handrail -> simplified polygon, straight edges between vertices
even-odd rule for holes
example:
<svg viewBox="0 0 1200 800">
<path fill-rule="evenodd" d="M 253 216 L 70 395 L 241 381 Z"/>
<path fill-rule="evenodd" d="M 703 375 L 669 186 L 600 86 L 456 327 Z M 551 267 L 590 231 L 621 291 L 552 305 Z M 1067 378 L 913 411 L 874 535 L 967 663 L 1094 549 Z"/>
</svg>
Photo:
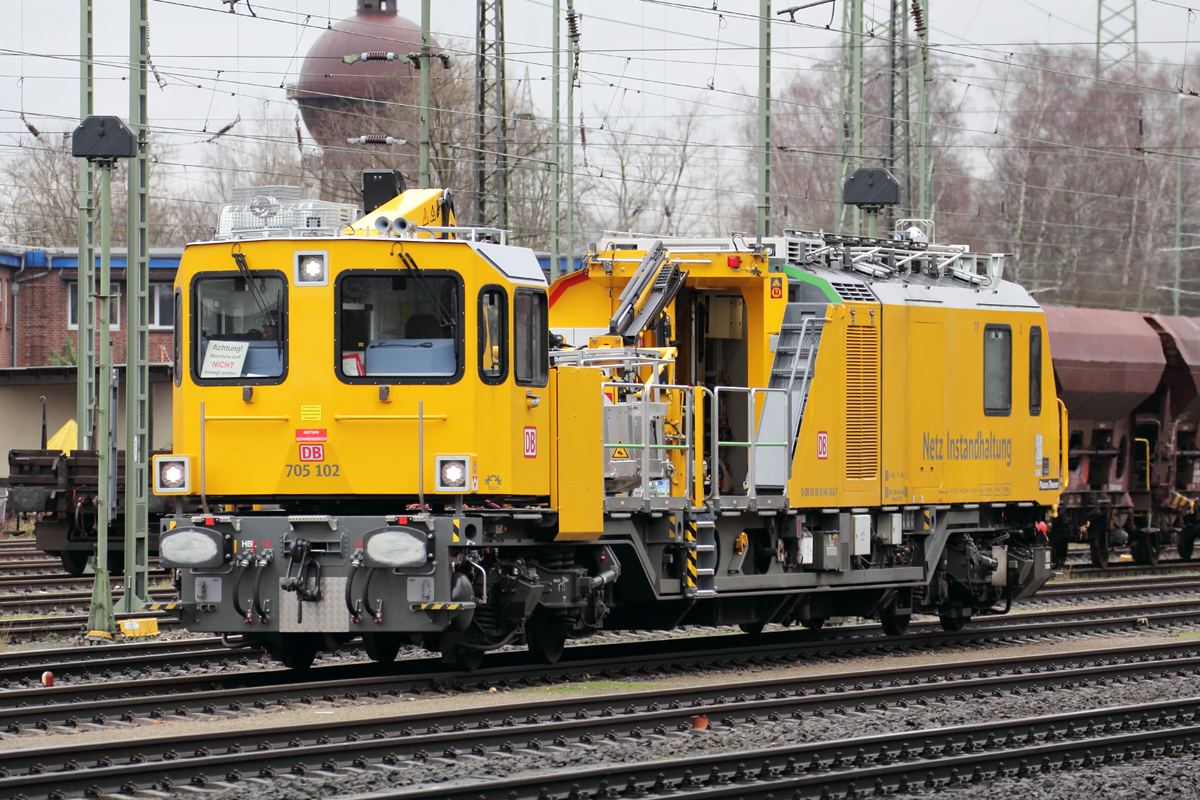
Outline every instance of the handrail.
<svg viewBox="0 0 1200 800">
<path fill-rule="evenodd" d="M 1067 473 L 1068 459 L 1069 423 L 1068 411 L 1063 400 L 1058 397 L 1060 435 L 1059 450 L 1059 468 L 1060 488 L 1064 491 L 1069 477 Z"/>
<path fill-rule="evenodd" d="M 790 456 L 793 441 L 791 405 L 791 393 L 786 389 L 780 388 L 717 386 L 714 391 L 714 403 L 712 427 L 713 453 L 716 464 L 716 475 L 712 484 L 714 488 L 712 497 L 716 500 L 720 500 L 719 448 L 724 447 L 748 447 L 747 493 L 746 497 L 754 500 L 757 496 L 755 469 L 757 447 L 786 447 Z M 747 414 L 749 441 L 721 441 L 719 435 L 719 400 L 722 392 L 744 394 L 748 395 Z M 758 406 L 757 399 L 760 394 L 765 395 L 775 393 L 784 395 L 786 435 L 784 442 L 757 442 L 758 431 L 757 418 Z M 790 459 L 788 459 L 788 475 L 790 479 Z"/>
<path fill-rule="evenodd" d="M 386 415 L 348 415 L 334 414 L 334 421 L 390 420 L 409 421 L 417 421 L 422 418 L 421 416 L 414 414 Z M 423 416 L 424 420 L 432 420 L 445 421 L 449 418 L 447 414 L 433 415 L 427 414 Z"/>
<path fill-rule="evenodd" d="M 287 415 L 264 415 L 260 416 L 250 415 L 214 415 L 214 416 L 204 416 L 205 421 L 254 421 L 258 420 L 271 421 L 288 421 L 291 417 Z"/>
<path fill-rule="evenodd" d="M 649 456 L 651 451 L 686 451 L 685 462 L 691 461 L 696 439 L 695 412 L 696 406 L 692 394 L 695 387 L 682 385 L 655 383 L 653 377 L 646 383 L 623 381 L 613 381 L 602 384 L 602 389 L 622 388 L 640 391 L 641 417 L 641 444 L 613 443 L 601 443 L 604 449 L 620 447 L 641 451 L 641 487 L 643 500 L 649 497 Z M 679 445 L 665 444 L 650 444 L 650 426 L 648 408 L 649 402 L 663 402 L 661 395 L 673 391 L 682 392 L 683 430 L 685 444 Z M 696 481 L 700 477 L 685 470 L 686 481 L 682 496 L 691 498 L 695 493 Z"/>
</svg>

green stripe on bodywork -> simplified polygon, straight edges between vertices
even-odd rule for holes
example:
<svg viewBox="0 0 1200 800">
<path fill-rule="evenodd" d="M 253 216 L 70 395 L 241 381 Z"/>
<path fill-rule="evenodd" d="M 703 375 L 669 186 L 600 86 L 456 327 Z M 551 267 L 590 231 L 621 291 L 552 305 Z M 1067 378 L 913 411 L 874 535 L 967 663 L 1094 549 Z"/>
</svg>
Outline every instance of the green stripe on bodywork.
<svg viewBox="0 0 1200 800">
<path fill-rule="evenodd" d="M 838 293 L 832 288 L 828 282 L 804 270 L 787 265 L 782 265 L 782 272 L 791 280 L 808 283 L 817 287 L 822 291 L 831 302 L 836 303 L 841 303 L 842 299 Z"/>
</svg>

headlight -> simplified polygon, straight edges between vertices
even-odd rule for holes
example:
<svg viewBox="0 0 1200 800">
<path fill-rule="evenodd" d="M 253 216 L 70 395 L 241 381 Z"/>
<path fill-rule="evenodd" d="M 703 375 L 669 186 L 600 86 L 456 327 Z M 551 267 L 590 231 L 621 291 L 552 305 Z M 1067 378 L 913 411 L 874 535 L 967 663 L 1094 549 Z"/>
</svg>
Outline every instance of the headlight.
<svg viewBox="0 0 1200 800">
<path fill-rule="evenodd" d="M 190 490 L 190 460 L 188 456 L 155 456 L 154 461 L 154 490 L 156 494 L 188 494 Z"/>
<path fill-rule="evenodd" d="M 162 466 L 161 473 L 161 481 L 163 486 L 167 488 L 178 488 L 182 486 L 185 480 L 185 474 L 181 464 L 174 462 L 167 462 Z"/>
<path fill-rule="evenodd" d="M 295 265 L 294 280 L 297 285 L 314 286 L 322 286 L 328 284 L 328 274 L 327 265 L 328 259 L 326 251 L 296 251 L 295 256 Z"/>
<path fill-rule="evenodd" d="M 427 539 L 422 533 L 405 529 L 384 529 L 365 534 L 363 541 L 365 565 L 369 567 L 400 568 L 422 568 L 427 562 Z"/>
<path fill-rule="evenodd" d="M 225 560 L 225 542 L 224 535 L 217 531 L 198 528 L 176 528 L 161 534 L 159 544 L 159 555 L 161 565 L 168 568 L 212 568 L 221 566 Z"/>
<path fill-rule="evenodd" d="M 471 459 L 467 456 L 438 456 L 435 458 L 436 474 L 435 488 L 439 492 L 449 492 L 462 493 L 469 490 L 469 486 L 471 467 Z"/>
</svg>

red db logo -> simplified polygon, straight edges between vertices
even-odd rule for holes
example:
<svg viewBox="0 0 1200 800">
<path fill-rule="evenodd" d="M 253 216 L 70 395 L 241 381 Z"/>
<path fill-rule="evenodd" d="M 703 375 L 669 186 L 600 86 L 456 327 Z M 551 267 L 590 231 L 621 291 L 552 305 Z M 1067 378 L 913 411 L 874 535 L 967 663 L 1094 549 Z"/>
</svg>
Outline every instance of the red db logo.
<svg viewBox="0 0 1200 800">
<path fill-rule="evenodd" d="M 323 444 L 301 444 L 299 447 L 299 459 L 303 462 L 322 462 L 325 460 Z"/>
<path fill-rule="evenodd" d="M 533 458 L 537 456 L 537 429 L 534 427 L 524 427 L 524 456 L 527 458 Z"/>
<path fill-rule="evenodd" d="M 820 460 L 825 460 L 828 456 L 828 435 L 826 431 L 817 432 L 817 458 Z"/>
</svg>

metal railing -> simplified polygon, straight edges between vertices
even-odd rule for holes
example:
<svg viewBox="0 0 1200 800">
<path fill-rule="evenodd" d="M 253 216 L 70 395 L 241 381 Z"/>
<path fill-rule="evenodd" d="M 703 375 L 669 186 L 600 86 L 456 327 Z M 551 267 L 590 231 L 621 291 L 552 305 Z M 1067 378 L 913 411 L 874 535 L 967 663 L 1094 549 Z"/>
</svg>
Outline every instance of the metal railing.
<svg viewBox="0 0 1200 800">
<path fill-rule="evenodd" d="M 744 447 L 748 449 L 748 466 L 746 482 L 747 488 L 745 496 L 752 500 L 756 498 L 755 466 L 757 447 L 784 447 L 789 455 L 792 451 L 794 435 L 789 425 L 792 418 L 790 392 L 782 388 L 758 388 L 718 386 L 711 393 L 713 398 L 711 428 L 712 449 L 714 464 L 710 493 L 706 494 L 705 499 L 720 500 L 720 447 Z M 748 441 L 722 441 L 719 436 L 720 422 L 720 399 L 722 394 L 743 394 L 747 396 L 747 423 Z M 784 441 L 757 441 L 763 432 L 760 426 L 756 424 L 759 395 L 767 396 L 776 393 L 783 394 L 786 407 Z M 786 458 L 789 479 L 791 468 L 790 458 Z"/>
<path fill-rule="evenodd" d="M 616 389 L 639 393 L 638 403 L 641 407 L 640 443 L 601 443 L 605 451 L 621 448 L 628 450 L 640 451 L 640 488 L 642 499 L 650 498 L 650 455 L 652 451 L 681 452 L 685 454 L 684 468 L 685 480 L 683 495 L 671 495 L 691 498 L 695 493 L 696 482 L 703 478 L 687 466 L 697 464 L 694 456 L 695 444 L 695 404 L 694 387 L 674 384 L 659 384 L 652 381 L 647 383 L 613 381 L 602 384 L 602 390 Z M 669 409 L 672 401 L 663 397 L 678 391 L 683 399 L 681 404 L 683 429 L 682 434 L 683 444 L 668 444 L 666 427 L 669 416 L 663 415 L 663 440 L 652 444 L 650 403 L 666 403 Z M 665 478 L 670 486 L 671 474 L 667 468 Z M 622 402 L 629 403 L 628 397 Z"/>
</svg>

